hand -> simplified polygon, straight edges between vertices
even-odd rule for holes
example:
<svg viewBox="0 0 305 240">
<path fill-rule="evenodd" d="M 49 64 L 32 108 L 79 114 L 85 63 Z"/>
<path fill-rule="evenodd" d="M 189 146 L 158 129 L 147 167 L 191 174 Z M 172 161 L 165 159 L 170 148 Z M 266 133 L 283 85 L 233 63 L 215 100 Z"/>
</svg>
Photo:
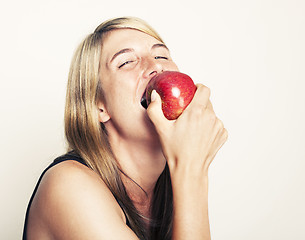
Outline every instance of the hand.
<svg viewBox="0 0 305 240">
<path fill-rule="evenodd" d="M 204 173 L 207 174 L 208 168 L 217 153 L 227 139 L 228 135 L 227 131 L 224 127 L 222 121 L 217 118 L 215 114 L 211 103 L 209 99 L 210 95 L 210 90 L 205 86 L 201 84 L 198 84 L 194 98 L 178 119 L 170 121 L 164 117 L 161 107 L 161 99 L 155 90 L 152 96 L 152 101 L 147 110 L 148 114 L 156 129 L 161 142 L 164 155 L 168 162 L 169 167 L 171 171 L 178 169 L 188 169 L 192 171 L 192 173 L 197 172 L 200 174 Z"/>
</svg>

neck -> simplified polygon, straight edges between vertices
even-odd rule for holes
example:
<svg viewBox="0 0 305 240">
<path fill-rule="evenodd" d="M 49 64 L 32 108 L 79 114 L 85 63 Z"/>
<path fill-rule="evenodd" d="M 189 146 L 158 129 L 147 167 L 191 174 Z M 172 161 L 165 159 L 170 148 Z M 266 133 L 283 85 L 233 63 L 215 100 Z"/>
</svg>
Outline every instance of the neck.
<svg viewBox="0 0 305 240">
<path fill-rule="evenodd" d="M 164 169 L 166 162 L 164 157 L 158 140 L 152 143 L 141 141 L 133 141 L 122 138 L 112 133 L 109 137 L 110 144 L 122 171 L 121 177 L 127 192 L 130 198 L 140 213 L 149 218 L 150 216 L 150 207 L 156 182 Z"/>
</svg>

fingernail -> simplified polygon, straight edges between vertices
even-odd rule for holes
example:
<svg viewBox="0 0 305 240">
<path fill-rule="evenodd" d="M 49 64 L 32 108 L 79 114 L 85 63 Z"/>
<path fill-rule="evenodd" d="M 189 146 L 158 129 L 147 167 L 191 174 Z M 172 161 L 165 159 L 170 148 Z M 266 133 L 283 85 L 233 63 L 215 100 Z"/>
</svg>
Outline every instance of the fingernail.
<svg viewBox="0 0 305 240">
<path fill-rule="evenodd" d="M 151 100 L 152 102 L 156 100 L 156 90 L 153 90 L 151 94 Z"/>
</svg>

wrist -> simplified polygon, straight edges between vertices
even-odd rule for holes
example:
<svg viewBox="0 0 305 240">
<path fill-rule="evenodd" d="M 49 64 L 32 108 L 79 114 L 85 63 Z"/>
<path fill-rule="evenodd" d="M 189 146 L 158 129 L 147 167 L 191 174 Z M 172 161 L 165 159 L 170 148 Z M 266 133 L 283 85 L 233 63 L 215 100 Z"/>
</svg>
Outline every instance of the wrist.
<svg viewBox="0 0 305 240">
<path fill-rule="evenodd" d="M 200 171 L 193 171 L 189 169 L 184 168 L 178 169 L 180 168 L 175 168 L 174 170 L 170 170 L 171 179 L 173 192 L 176 194 L 181 194 L 181 196 L 185 196 L 186 194 L 190 196 L 195 195 L 200 195 L 203 197 L 207 197 L 208 193 L 208 174 L 206 174 Z"/>
<path fill-rule="evenodd" d="M 208 182 L 208 169 L 200 165 L 200 161 L 193 161 L 186 159 L 174 159 L 172 160 L 167 160 L 171 176 L 171 180 L 179 182 L 182 184 L 182 182 L 190 182 L 194 183 L 207 184 Z"/>
</svg>

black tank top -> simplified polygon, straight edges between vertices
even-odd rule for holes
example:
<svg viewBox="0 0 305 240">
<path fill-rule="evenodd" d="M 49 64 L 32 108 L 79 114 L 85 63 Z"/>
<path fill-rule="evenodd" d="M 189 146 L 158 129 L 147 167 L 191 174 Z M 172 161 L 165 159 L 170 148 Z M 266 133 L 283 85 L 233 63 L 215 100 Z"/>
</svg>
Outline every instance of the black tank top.
<svg viewBox="0 0 305 240">
<path fill-rule="evenodd" d="M 43 171 L 36 185 L 29 202 L 28 204 L 26 213 L 25 218 L 23 233 L 23 240 L 26 240 L 27 238 L 27 229 L 28 217 L 31 205 L 35 196 L 41 181 L 46 172 L 52 167 L 64 161 L 71 160 L 73 160 L 78 162 L 88 167 L 82 158 L 77 154 L 73 152 L 70 152 L 57 158 Z M 125 215 L 126 219 L 126 225 L 130 227 L 130 224 L 124 210 L 122 209 Z M 122 205 L 120 201 L 114 196 L 121 208 L 122 208 Z"/>
</svg>

